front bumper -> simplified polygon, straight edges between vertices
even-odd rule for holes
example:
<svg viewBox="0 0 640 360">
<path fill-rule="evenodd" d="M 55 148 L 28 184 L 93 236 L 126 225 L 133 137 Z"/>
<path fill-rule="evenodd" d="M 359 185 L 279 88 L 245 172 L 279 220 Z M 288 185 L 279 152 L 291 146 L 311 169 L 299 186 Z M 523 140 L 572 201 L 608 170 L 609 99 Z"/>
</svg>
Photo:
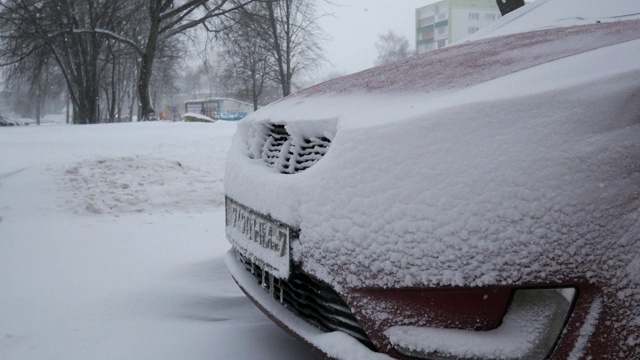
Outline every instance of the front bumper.
<svg viewBox="0 0 640 360">
<path fill-rule="evenodd" d="M 295 337 L 332 359 L 392 359 L 387 355 L 377 352 L 373 342 L 379 345 L 380 339 L 370 340 L 347 304 L 327 285 L 303 274 L 295 273 L 286 281 L 278 280 L 233 249 L 226 254 L 226 264 L 235 281 L 245 294 L 272 320 Z M 383 345 L 383 352 L 391 351 L 394 357 L 441 359 L 466 358 L 504 358 L 543 359 L 553 347 L 570 314 L 570 302 L 563 305 L 551 300 L 562 296 L 553 289 L 517 290 L 502 324 L 492 331 L 473 331 L 405 326 L 390 327 L 385 333 L 395 351 Z"/>
<path fill-rule="evenodd" d="M 285 330 L 331 359 L 358 360 L 388 360 L 393 358 L 386 355 L 375 352 L 353 337 L 341 331 L 325 332 L 298 317 L 291 311 L 284 307 L 278 299 L 279 295 L 265 291 L 260 281 L 246 269 L 244 264 L 238 259 L 236 251 L 232 249 L 226 255 L 226 264 L 234 280 L 245 294 L 272 320 Z"/>
<path fill-rule="evenodd" d="M 355 289 L 339 294 L 329 285 L 301 271 L 289 258 L 291 234 L 298 234 L 297 230 L 243 206 L 227 197 L 227 234 L 234 248 L 227 254 L 227 265 L 236 282 L 249 298 L 267 315 L 285 330 L 330 358 L 339 359 L 376 359 L 405 358 L 444 359 L 515 358 L 537 360 L 545 358 L 553 348 L 571 312 L 571 300 L 564 299 L 554 288 L 529 290 L 507 287 L 464 289 L 367 288 Z M 258 252 L 262 256 L 253 256 L 251 252 Z M 252 247 L 254 251 L 247 251 L 245 247 Z"/>
</svg>

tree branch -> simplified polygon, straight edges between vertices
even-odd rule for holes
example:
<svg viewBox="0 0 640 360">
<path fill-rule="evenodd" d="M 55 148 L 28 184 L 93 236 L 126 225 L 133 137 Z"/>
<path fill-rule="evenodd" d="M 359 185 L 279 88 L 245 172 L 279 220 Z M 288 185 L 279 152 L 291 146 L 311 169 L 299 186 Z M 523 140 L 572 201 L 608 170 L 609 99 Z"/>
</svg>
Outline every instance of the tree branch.
<svg viewBox="0 0 640 360">
<path fill-rule="evenodd" d="M 137 44 L 131 40 L 110 31 L 102 29 L 72 29 L 68 32 L 81 34 L 84 33 L 94 33 L 103 35 L 111 39 L 129 46 L 133 49 L 140 55 L 144 55 L 144 50 Z"/>
</svg>

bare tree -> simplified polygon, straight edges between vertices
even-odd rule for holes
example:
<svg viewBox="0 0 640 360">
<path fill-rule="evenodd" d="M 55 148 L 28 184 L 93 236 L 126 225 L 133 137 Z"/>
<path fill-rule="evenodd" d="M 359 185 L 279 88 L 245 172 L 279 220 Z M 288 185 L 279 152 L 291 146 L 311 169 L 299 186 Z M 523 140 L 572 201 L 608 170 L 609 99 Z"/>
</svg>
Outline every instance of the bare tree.
<svg viewBox="0 0 640 360">
<path fill-rule="evenodd" d="M 102 91 L 102 98 L 101 102 L 106 104 L 100 116 L 103 121 L 114 122 L 118 122 L 124 119 L 124 111 L 127 107 L 127 101 L 131 104 L 132 98 L 137 99 L 135 85 L 135 81 L 137 70 L 137 55 L 127 46 L 112 40 L 107 40 L 106 50 L 103 56 L 102 67 L 100 71 L 100 87 Z M 128 117 L 128 121 L 132 120 L 133 111 L 129 106 Z"/>
<path fill-rule="evenodd" d="M 181 75 L 183 56 L 185 52 L 185 43 L 176 38 L 172 38 L 167 41 L 158 49 L 157 60 L 154 65 L 154 72 L 156 75 L 152 77 L 151 83 L 149 84 L 152 103 L 157 104 L 166 103 L 166 100 L 172 98 L 179 93 L 178 79 Z M 165 110 L 160 108 L 159 112 Z"/>
<path fill-rule="evenodd" d="M 99 89 L 98 82 L 99 58 L 105 43 L 97 33 L 83 34 L 74 32 L 73 29 L 82 28 L 111 28 L 114 23 L 114 15 L 121 2 L 104 0 L 68 1 L 5 0 L 0 2 L 0 56 L 3 60 L 2 65 L 18 65 L 26 61 L 39 63 L 49 59 L 55 62 L 65 80 L 74 109 L 74 123 L 93 123 L 99 121 Z"/>
<path fill-rule="evenodd" d="M 215 24 L 210 23 L 211 20 L 230 13 L 256 0 L 241 0 L 237 1 L 223 0 L 185 0 L 181 1 L 167 0 L 151 0 L 145 1 L 139 0 L 132 2 L 138 14 L 140 9 L 146 9 L 148 12 L 140 23 L 145 25 L 141 32 L 132 34 L 127 32 L 123 33 L 116 30 L 94 28 L 74 30 L 75 32 L 82 33 L 100 34 L 130 46 L 136 51 L 140 58 L 138 81 L 139 118 L 145 120 L 155 112 L 150 89 L 154 65 L 159 48 L 174 36 L 182 34 L 188 30 L 202 25 L 209 31 L 215 31 Z"/>
<path fill-rule="evenodd" d="M 210 20 L 238 9 L 254 0 L 229 1 L 225 0 L 132 0 L 66 0 L 62 1 L 14 0 L 1 0 L 0 5 L 0 60 L 0 65 L 14 65 L 40 53 L 40 49 L 47 49 L 47 53 L 55 60 L 64 75 L 74 109 L 74 123 L 94 123 L 100 121 L 100 99 L 108 99 L 109 117 L 114 117 L 114 100 L 118 97 L 112 90 L 108 96 L 99 84 L 106 71 L 111 71 L 111 79 L 115 82 L 118 64 L 114 47 L 107 46 L 114 41 L 127 46 L 136 54 L 138 71 L 137 88 L 140 118 L 147 119 L 154 111 L 151 89 L 154 65 L 163 47 L 175 36 L 201 25 L 212 31 Z"/>
<path fill-rule="evenodd" d="M 15 64 L 10 67 L 6 81 L 7 86 L 13 95 L 11 99 L 14 109 L 18 111 L 22 117 L 35 117 L 36 124 L 40 126 L 42 110 L 45 105 L 46 100 L 50 97 L 54 97 L 53 86 L 56 80 L 60 80 L 56 68 L 52 65 L 53 61 L 45 54 L 39 54 L 23 62 Z"/>
<path fill-rule="evenodd" d="M 283 97 L 288 95 L 292 92 L 293 77 L 305 71 L 309 71 L 318 65 L 323 59 L 320 43 L 323 34 L 317 23 L 319 16 L 316 9 L 317 1 L 311 0 L 279 0 L 275 1 L 263 1 L 257 2 L 256 6 L 251 8 L 249 15 L 251 19 L 250 24 L 253 29 L 254 36 L 258 37 L 270 54 L 269 64 L 273 78 L 280 85 Z"/>
<path fill-rule="evenodd" d="M 202 25 L 208 30 L 214 30 L 207 21 L 227 14 L 241 8 L 254 0 L 244 0 L 237 2 L 233 2 L 226 0 L 209 1 L 205 0 L 186 0 L 179 3 L 172 0 L 148 0 L 148 31 L 141 43 L 116 34 L 114 34 L 114 38 L 118 39 L 134 47 L 138 52 L 141 58 L 139 71 L 138 90 L 140 115 L 142 119 L 147 119 L 150 114 L 154 113 L 154 109 L 149 86 L 151 81 L 153 66 L 159 47 L 171 38 L 184 32 L 189 29 Z"/>
<path fill-rule="evenodd" d="M 409 49 L 409 42 L 406 36 L 397 34 L 390 29 L 386 34 L 382 34 L 378 36 L 378 39 L 375 45 L 378 52 L 378 56 L 375 62 L 376 65 L 380 65 L 385 64 L 406 58 L 412 55 L 411 51 Z"/>
<path fill-rule="evenodd" d="M 197 65 L 189 67 L 183 77 L 185 89 L 188 89 L 193 95 L 197 94 L 204 95 L 211 97 L 218 95 L 231 96 L 233 91 L 226 87 L 231 83 L 227 84 L 223 79 L 226 65 L 223 46 L 220 42 L 213 40 L 222 33 L 228 32 L 226 28 L 224 32 L 212 34 L 207 32 L 206 39 L 196 39 L 196 46 L 197 50 L 194 54 L 198 60 Z"/>
<path fill-rule="evenodd" d="M 225 67 L 222 78 L 222 82 L 226 88 L 235 90 L 234 96 L 242 100 L 249 101 L 253 104 L 254 110 L 258 109 L 261 97 L 269 78 L 270 70 L 269 62 L 270 56 L 267 44 L 261 37 L 255 35 L 253 21 L 261 10 L 260 4 L 256 3 L 249 7 L 245 7 L 245 11 L 236 13 L 227 19 L 228 26 L 225 31 L 219 34 L 218 39 L 222 45 L 221 57 Z"/>
</svg>

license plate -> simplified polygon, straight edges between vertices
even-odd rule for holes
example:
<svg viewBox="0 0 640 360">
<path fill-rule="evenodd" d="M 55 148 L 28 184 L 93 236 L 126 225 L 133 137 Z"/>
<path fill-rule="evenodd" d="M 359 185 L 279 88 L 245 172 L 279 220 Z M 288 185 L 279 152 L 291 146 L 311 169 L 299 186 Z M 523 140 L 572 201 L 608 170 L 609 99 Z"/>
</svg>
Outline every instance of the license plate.
<svg viewBox="0 0 640 360">
<path fill-rule="evenodd" d="M 290 227 L 269 217 L 256 212 L 241 204 L 227 197 L 226 202 L 226 231 L 227 239 L 245 256 L 278 278 L 285 278 L 289 277 L 290 263 L 289 249 L 292 232 Z"/>
</svg>

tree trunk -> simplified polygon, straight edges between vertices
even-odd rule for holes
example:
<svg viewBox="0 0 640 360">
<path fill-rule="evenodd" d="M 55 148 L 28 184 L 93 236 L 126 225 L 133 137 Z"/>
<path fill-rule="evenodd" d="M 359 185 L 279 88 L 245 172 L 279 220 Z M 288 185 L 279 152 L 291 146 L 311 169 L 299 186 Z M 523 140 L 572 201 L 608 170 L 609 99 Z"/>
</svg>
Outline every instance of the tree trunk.
<svg viewBox="0 0 640 360">
<path fill-rule="evenodd" d="M 150 24 L 149 35 L 144 53 L 141 58 L 138 86 L 139 99 L 139 121 L 144 121 L 149 120 L 149 115 L 155 112 L 152 101 L 150 91 L 150 83 L 152 76 L 152 71 L 155 54 L 158 44 L 158 38 L 161 20 L 160 21 L 161 9 L 160 3 L 158 0 L 155 5 L 151 4 L 150 13 L 151 20 Z"/>
<path fill-rule="evenodd" d="M 35 113 L 36 121 L 36 125 L 41 125 L 41 110 L 43 102 L 43 86 L 42 73 L 40 73 L 37 80 L 36 89 L 36 115 Z"/>
<path fill-rule="evenodd" d="M 66 105 L 66 124 L 70 124 L 70 96 L 68 91 L 67 90 Z"/>
<path fill-rule="evenodd" d="M 42 92 L 40 88 L 39 87 L 37 91 L 36 102 L 36 115 L 35 113 L 36 121 L 36 125 L 41 125 L 41 117 L 42 97 Z"/>
<path fill-rule="evenodd" d="M 251 69 L 252 85 L 252 95 L 253 109 L 255 112 L 258 108 L 258 100 L 259 96 L 257 80 L 257 71 L 254 65 Z"/>
<path fill-rule="evenodd" d="M 287 85 L 284 62 L 281 45 L 279 38 L 279 33 L 272 2 L 268 1 L 266 4 L 268 10 L 269 18 L 269 23 L 273 38 L 273 49 L 275 54 L 276 60 L 278 67 L 278 76 L 280 84 L 282 89 L 282 93 L 284 97 L 288 96 L 290 93 L 290 89 Z"/>
<path fill-rule="evenodd" d="M 152 103 L 150 91 L 150 83 L 152 71 L 153 58 L 145 54 L 142 59 L 140 67 L 140 71 L 138 84 L 139 106 L 139 121 L 147 121 L 154 110 Z"/>
<path fill-rule="evenodd" d="M 288 96 L 291 92 L 292 68 L 292 36 L 293 38 L 292 29 L 292 17 L 291 0 L 285 0 L 285 22 L 284 26 L 285 36 L 285 52 L 284 56 L 285 74 L 284 73 L 285 84 L 283 85 L 286 89 L 284 96 Z"/>
<path fill-rule="evenodd" d="M 117 87 L 115 83 L 115 60 L 114 63 L 114 67 L 112 70 L 112 80 L 111 91 L 111 99 L 109 113 L 109 117 L 111 121 L 111 122 L 115 122 L 116 117 L 116 113 L 117 91 Z"/>
</svg>

